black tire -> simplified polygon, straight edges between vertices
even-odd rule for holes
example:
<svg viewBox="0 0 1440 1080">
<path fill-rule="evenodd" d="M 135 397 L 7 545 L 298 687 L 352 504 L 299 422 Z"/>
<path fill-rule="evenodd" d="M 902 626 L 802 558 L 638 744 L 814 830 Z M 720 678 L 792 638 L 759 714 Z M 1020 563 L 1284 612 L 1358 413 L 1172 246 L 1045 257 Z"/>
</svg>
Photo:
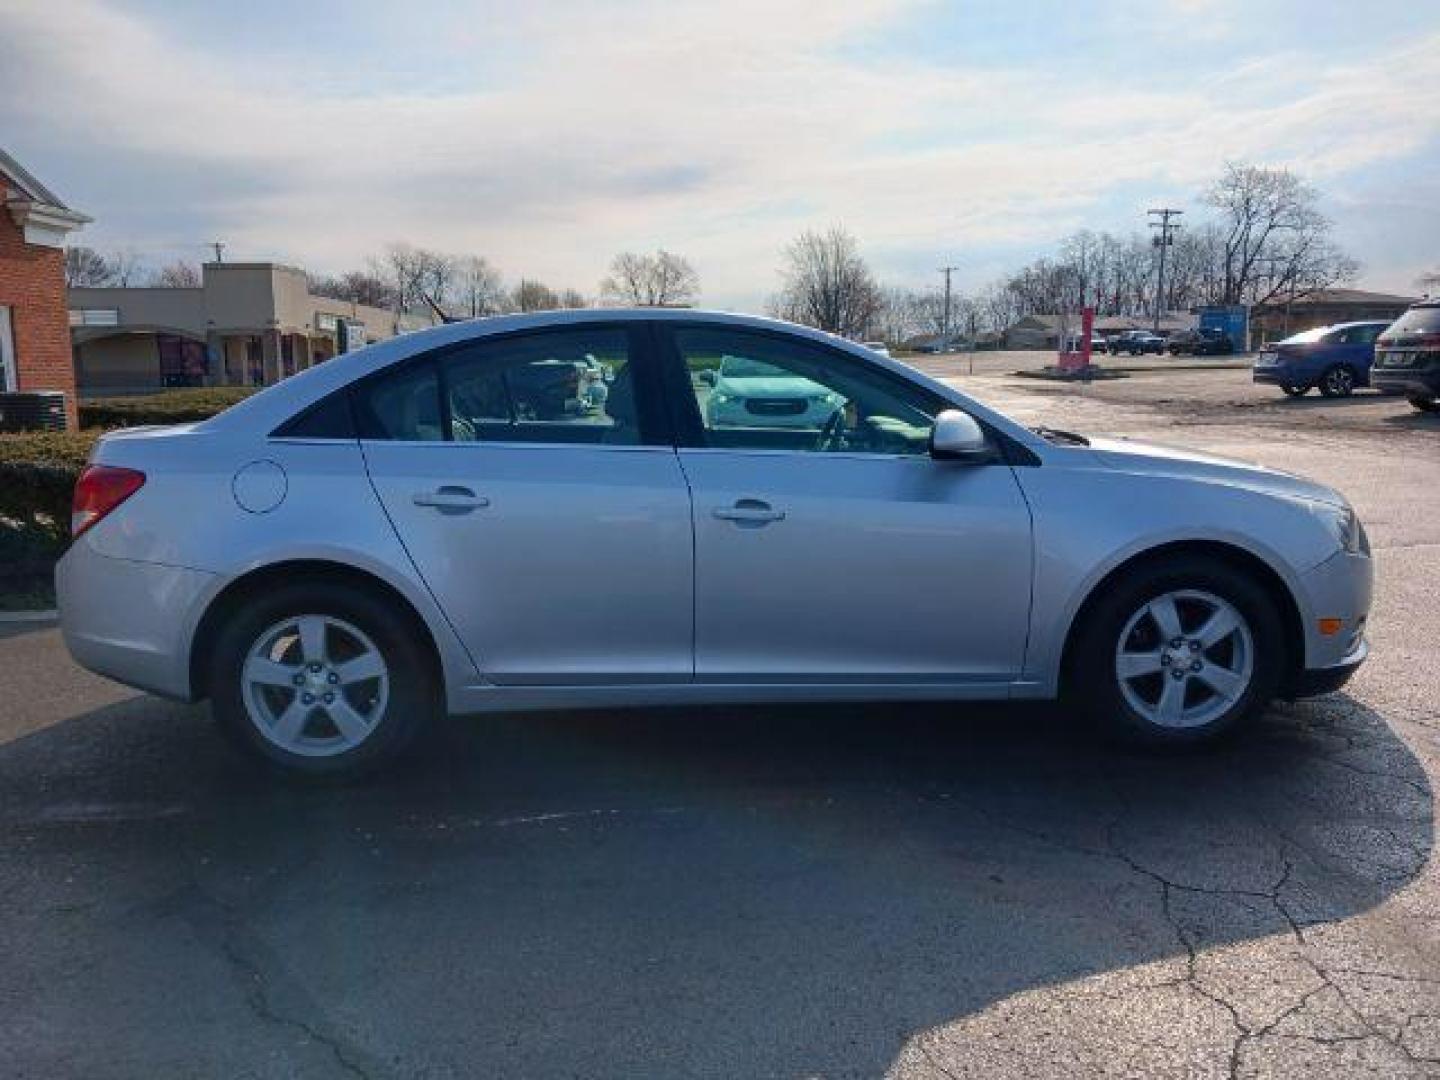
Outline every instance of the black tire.
<svg viewBox="0 0 1440 1080">
<path fill-rule="evenodd" d="M 1356 380 L 1354 370 L 1343 364 L 1336 364 L 1325 370 L 1317 384 L 1322 395 L 1328 398 L 1342 398 L 1352 396 Z"/>
<path fill-rule="evenodd" d="M 1308 393 L 1310 387 L 1286 384 L 1281 386 L 1282 391 L 1288 396 L 1293 397 L 1301 397 Z"/>
<path fill-rule="evenodd" d="M 331 582 L 296 583 L 254 597 L 229 619 L 215 640 L 209 682 L 212 712 L 221 729 L 233 743 L 264 762 L 291 775 L 313 778 L 349 778 L 367 774 L 394 760 L 441 709 L 443 698 L 438 664 L 427 646 L 426 634 L 411 612 L 398 610 L 394 603 L 362 587 Z M 289 752 L 260 733 L 246 708 L 242 672 L 249 650 L 266 631 L 286 619 L 303 615 L 319 615 L 342 620 L 367 634 L 380 653 L 388 670 L 388 696 L 379 717 L 368 717 L 372 730 L 358 745 L 324 757 Z"/>
<path fill-rule="evenodd" d="M 1263 710 L 1278 693 L 1288 660 L 1282 620 L 1269 593 L 1251 574 L 1219 559 L 1206 556 L 1144 562 L 1107 585 L 1073 630 L 1065 671 L 1065 692 L 1103 732 L 1124 742 L 1162 748 L 1196 746 L 1214 742 Z M 1134 709 L 1122 692 L 1115 665 L 1120 636 L 1133 616 L 1149 602 L 1170 592 L 1196 589 L 1225 600 L 1243 616 L 1250 633 L 1254 653 L 1249 684 L 1234 704 L 1202 726 L 1162 727 Z"/>
<path fill-rule="evenodd" d="M 1430 397 L 1428 398 L 1417 395 L 1410 395 L 1407 400 L 1412 407 L 1417 410 L 1428 413 L 1435 413 L 1440 412 L 1440 397 Z"/>
</svg>

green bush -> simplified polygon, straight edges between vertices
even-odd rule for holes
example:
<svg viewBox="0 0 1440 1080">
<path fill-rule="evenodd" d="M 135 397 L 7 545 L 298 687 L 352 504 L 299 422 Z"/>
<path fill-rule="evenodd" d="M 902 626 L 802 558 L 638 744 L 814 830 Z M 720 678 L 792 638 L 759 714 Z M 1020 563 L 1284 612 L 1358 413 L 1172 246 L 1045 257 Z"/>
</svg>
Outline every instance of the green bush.
<svg viewBox="0 0 1440 1080">
<path fill-rule="evenodd" d="M 91 431 L 75 433 L 44 432 L 0 435 L 0 533 L 6 533 L 0 548 L 13 556 L 14 551 L 24 550 L 38 557 L 55 557 L 67 542 L 73 489 L 99 433 Z"/>
<path fill-rule="evenodd" d="M 172 390 L 157 394 L 132 397 L 100 398 L 79 403 L 79 413 L 82 428 L 98 427 L 103 428 L 184 423 L 207 419 L 256 392 L 254 387 L 214 387 Z"/>
</svg>

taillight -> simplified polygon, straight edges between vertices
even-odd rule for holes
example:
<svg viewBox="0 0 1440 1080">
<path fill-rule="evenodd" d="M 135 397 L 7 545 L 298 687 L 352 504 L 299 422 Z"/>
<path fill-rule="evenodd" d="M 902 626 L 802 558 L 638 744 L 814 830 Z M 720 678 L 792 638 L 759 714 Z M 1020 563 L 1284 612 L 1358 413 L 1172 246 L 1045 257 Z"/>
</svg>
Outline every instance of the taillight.
<svg viewBox="0 0 1440 1080">
<path fill-rule="evenodd" d="M 83 471 L 74 490 L 71 521 L 72 537 L 77 537 L 100 521 L 143 486 L 147 476 L 142 472 L 125 468 L 100 465 L 89 465 Z"/>
</svg>

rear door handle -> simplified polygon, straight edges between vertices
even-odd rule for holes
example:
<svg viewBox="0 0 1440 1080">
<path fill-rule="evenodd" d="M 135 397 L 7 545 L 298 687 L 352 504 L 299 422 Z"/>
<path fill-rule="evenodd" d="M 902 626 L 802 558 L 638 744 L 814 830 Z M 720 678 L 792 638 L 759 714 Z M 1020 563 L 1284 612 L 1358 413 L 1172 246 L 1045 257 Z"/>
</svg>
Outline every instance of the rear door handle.
<svg viewBox="0 0 1440 1080">
<path fill-rule="evenodd" d="M 715 518 L 749 525 L 760 525 L 783 520 L 786 516 L 784 511 L 774 509 L 766 502 L 756 499 L 740 499 L 731 507 L 715 508 L 712 513 Z"/>
<path fill-rule="evenodd" d="M 415 493 L 412 497 L 413 505 L 453 512 L 464 512 L 489 506 L 491 500 L 482 496 L 478 496 L 468 488 L 453 486 L 444 486 L 435 491 Z"/>
</svg>

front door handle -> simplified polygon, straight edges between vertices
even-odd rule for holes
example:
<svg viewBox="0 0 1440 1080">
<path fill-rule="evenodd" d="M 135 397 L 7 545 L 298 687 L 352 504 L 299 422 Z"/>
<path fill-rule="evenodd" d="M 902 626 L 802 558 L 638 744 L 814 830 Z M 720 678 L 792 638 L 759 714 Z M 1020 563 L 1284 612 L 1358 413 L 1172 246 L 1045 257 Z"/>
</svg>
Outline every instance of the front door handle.
<svg viewBox="0 0 1440 1080">
<path fill-rule="evenodd" d="M 491 500 L 482 496 L 478 496 L 468 488 L 456 486 L 443 486 L 435 491 L 414 493 L 411 500 L 416 506 L 439 509 L 443 512 L 464 512 L 489 506 Z"/>
<path fill-rule="evenodd" d="M 712 513 L 715 518 L 734 522 L 744 525 L 760 525 L 783 520 L 786 516 L 784 511 L 774 509 L 766 502 L 756 499 L 740 499 L 731 507 L 716 508 Z"/>
</svg>

